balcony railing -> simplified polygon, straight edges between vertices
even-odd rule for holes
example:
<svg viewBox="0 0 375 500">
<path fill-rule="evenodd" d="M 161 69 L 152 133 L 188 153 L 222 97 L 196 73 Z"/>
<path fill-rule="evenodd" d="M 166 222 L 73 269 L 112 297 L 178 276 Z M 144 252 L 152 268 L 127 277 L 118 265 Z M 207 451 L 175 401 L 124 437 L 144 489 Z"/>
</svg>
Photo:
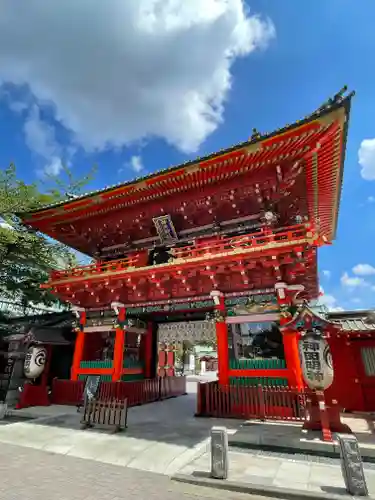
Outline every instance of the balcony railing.
<svg viewBox="0 0 375 500">
<path fill-rule="evenodd" d="M 155 267 L 178 264 L 182 261 L 197 260 L 204 258 L 219 256 L 220 254 L 233 252 L 235 254 L 245 251 L 254 251 L 261 250 L 268 245 L 282 246 L 289 243 L 303 242 L 307 239 L 311 239 L 313 235 L 310 224 L 302 224 L 274 230 L 263 229 L 255 233 L 232 237 L 221 237 L 213 238 L 208 241 L 197 241 L 193 244 L 171 250 L 172 258 L 168 263 L 149 266 L 145 265 L 145 255 L 140 252 L 131 254 L 121 259 L 108 262 L 104 262 L 98 261 L 89 265 L 66 270 L 52 271 L 50 278 L 50 282 L 60 281 L 60 280 L 83 277 L 92 277 L 97 274 L 133 270 L 148 267 Z"/>
</svg>

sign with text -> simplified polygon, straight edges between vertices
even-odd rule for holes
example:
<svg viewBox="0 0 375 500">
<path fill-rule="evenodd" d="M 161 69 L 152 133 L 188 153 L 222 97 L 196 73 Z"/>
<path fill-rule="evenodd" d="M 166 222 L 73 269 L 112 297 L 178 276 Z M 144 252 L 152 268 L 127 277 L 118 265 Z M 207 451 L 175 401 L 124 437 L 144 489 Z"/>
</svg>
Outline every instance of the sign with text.
<svg viewBox="0 0 375 500">
<path fill-rule="evenodd" d="M 90 400 L 96 397 L 100 382 L 100 376 L 95 376 L 97 375 L 91 376 L 91 375 L 87 377 L 87 378 L 85 386 L 84 397 L 85 400 Z"/>
<path fill-rule="evenodd" d="M 303 334 L 299 343 L 299 347 L 303 376 L 305 381 L 309 388 L 313 389 L 324 390 L 331 386 L 334 374 L 333 370 L 332 355 L 328 344 L 321 334 L 321 332 L 314 329 Z"/>
<path fill-rule="evenodd" d="M 348 434 L 338 434 L 337 436 L 340 446 L 341 466 L 346 488 L 349 494 L 353 496 L 368 496 L 368 491 L 364 473 L 362 460 L 357 440 L 355 436 Z"/>
</svg>

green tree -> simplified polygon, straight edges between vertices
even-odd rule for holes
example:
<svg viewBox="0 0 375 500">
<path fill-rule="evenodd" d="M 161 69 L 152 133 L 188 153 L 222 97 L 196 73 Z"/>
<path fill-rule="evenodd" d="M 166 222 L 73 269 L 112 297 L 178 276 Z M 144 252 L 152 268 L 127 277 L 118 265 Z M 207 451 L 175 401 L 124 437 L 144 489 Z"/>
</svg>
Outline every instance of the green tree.
<svg viewBox="0 0 375 500">
<path fill-rule="evenodd" d="M 44 193 L 36 183 L 28 184 L 19 179 L 14 164 L 5 170 L 0 172 L 0 300 L 9 301 L 20 306 L 25 310 L 29 305 L 39 305 L 50 306 L 59 304 L 59 300 L 47 290 L 42 289 L 40 285 L 47 280 L 51 270 L 73 266 L 77 264 L 76 254 L 65 246 L 44 236 L 38 232 L 24 226 L 21 222 L 18 215 L 78 194 L 80 189 L 91 179 L 90 174 L 82 180 L 76 181 L 68 169 L 64 169 L 68 181 L 65 182 L 59 178 L 48 177 L 48 184 Z"/>
</svg>

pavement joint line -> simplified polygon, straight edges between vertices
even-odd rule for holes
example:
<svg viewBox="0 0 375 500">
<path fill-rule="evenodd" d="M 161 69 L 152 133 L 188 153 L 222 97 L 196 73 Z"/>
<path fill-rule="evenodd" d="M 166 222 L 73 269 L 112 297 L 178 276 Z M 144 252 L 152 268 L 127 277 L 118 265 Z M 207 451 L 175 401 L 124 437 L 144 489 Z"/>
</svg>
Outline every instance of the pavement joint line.
<svg viewBox="0 0 375 500">
<path fill-rule="evenodd" d="M 209 437 L 204 440 L 196 445 L 191 449 L 187 449 L 183 454 L 173 458 L 166 468 L 166 474 L 171 476 L 172 472 L 170 470 L 173 466 L 174 463 L 180 461 L 178 460 L 183 460 L 183 462 L 177 466 L 177 471 L 182 469 L 185 466 L 198 459 L 202 456 L 208 451 L 211 438 Z M 187 455 L 187 457 L 184 456 Z"/>
<path fill-rule="evenodd" d="M 292 455 L 298 453 L 296 452 L 313 456 L 334 458 L 339 460 L 340 456 L 339 451 L 319 450 L 312 448 L 304 448 L 300 449 L 296 447 L 283 445 L 279 446 L 278 445 L 260 444 L 237 441 L 230 440 L 229 444 L 229 448 L 233 448 L 233 452 L 237 448 L 243 449 L 254 450 L 261 450 L 273 452 L 278 452 Z M 375 463 L 375 456 L 364 455 L 362 447 L 361 454 L 363 462 Z"/>
<path fill-rule="evenodd" d="M 210 478 L 209 475 L 200 477 L 190 475 L 176 474 L 170 478 L 174 481 L 194 485 L 240 493 L 262 496 L 270 498 L 275 498 L 287 500 L 352 500 L 357 497 L 347 494 L 339 494 L 320 492 L 316 492 L 294 489 L 263 485 L 259 485 L 237 481 L 223 480 Z M 368 496 L 366 499 L 371 500 L 375 500 L 375 497 Z"/>
</svg>

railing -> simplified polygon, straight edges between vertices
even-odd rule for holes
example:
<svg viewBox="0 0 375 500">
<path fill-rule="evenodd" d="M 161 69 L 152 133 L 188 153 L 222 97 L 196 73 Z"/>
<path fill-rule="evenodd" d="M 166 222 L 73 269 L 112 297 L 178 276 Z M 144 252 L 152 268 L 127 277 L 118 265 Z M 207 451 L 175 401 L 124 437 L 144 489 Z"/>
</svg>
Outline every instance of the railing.
<svg viewBox="0 0 375 500">
<path fill-rule="evenodd" d="M 258 246 L 260 248 L 265 245 L 271 243 L 277 243 L 281 244 L 290 241 L 302 240 L 306 238 L 307 232 L 311 231 L 310 225 L 296 225 L 285 228 L 281 228 L 277 230 L 273 230 L 266 228 L 251 234 L 232 237 L 221 238 L 210 242 L 201 242 L 197 241 L 194 245 L 174 249 L 173 254 L 175 259 L 185 259 L 203 257 L 209 254 L 213 255 L 240 249 L 247 249 L 251 248 L 255 250 Z"/>
<path fill-rule="evenodd" d="M 97 399 L 103 401 L 107 401 L 115 399 L 120 400 L 128 399 L 128 406 L 134 406 L 162 400 L 186 394 L 186 381 L 185 377 L 166 377 L 162 378 L 148 379 L 130 382 L 101 382 L 99 388 Z M 55 379 L 53 382 L 51 400 L 53 404 L 68 405 L 78 405 L 82 403 L 84 389 L 85 385 L 85 381 L 76 381 Z"/>
<path fill-rule="evenodd" d="M 19 409 L 25 408 L 33 406 L 48 406 L 51 404 L 48 395 L 48 388 L 44 385 L 34 385 L 30 383 L 25 383 L 25 384 L 19 398 L 16 408 Z"/>
<path fill-rule="evenodd" d="M 175 260 L 182 259 L 186 260 L 208 256 L 213 257 L 224 252 L 229 252 L 252 249 L 255 251 L 270 243 L 282 244 L 291 241 L 303 240 L 307 237 L 312 237 L 311 228 L 309 224 L 302 224 L 276 230 L 264 229 L 249 235 L 220 238 L 209 243 L 197 241 L 195 244 L 180 248 L 172 248 L 173 258 L 168 264 L 173 265 Z M 61 271 L 52 271 L 50 278 L 51 282 L 75 277 L 94 276 L 95 274 L 133 270 L 137 268 L 144 267 L 144 256 L 138 253 L 121 259 L 108 262 L 98 262 L 88 265 Z"/>
<path fill-rule="evenodd" d="M 159 400 L 159 389 L 160 383 L 158 379 L 149 379 L 147 380 L 128 382 L 103 382 L 100 384 L 99 393 L 97 398 L 102 401 L 109 401 L 114 399 L 119 400 L 128 399 L 128 406 L 133 406 L 145 404 Z"/>
<path fill-rule="evenodd" d="M 51 399 L 52 404 L 67 405 L 77 405 L 81 404 L 85 385 L 85 381 L 79 380 L 75 381 L 67 380 L 54 379 L 52 384 Z"/>
<path fill-rule="evenodd" d="M 210 417 L 251 419 L 304 421 L 306 418 L 306 405 L 307 395 L 305 391 L 299 391 L 298 389 L 283 387 L 220 386 L 217 382 L 198 383 L 197 415 Z"/>
</svg>

